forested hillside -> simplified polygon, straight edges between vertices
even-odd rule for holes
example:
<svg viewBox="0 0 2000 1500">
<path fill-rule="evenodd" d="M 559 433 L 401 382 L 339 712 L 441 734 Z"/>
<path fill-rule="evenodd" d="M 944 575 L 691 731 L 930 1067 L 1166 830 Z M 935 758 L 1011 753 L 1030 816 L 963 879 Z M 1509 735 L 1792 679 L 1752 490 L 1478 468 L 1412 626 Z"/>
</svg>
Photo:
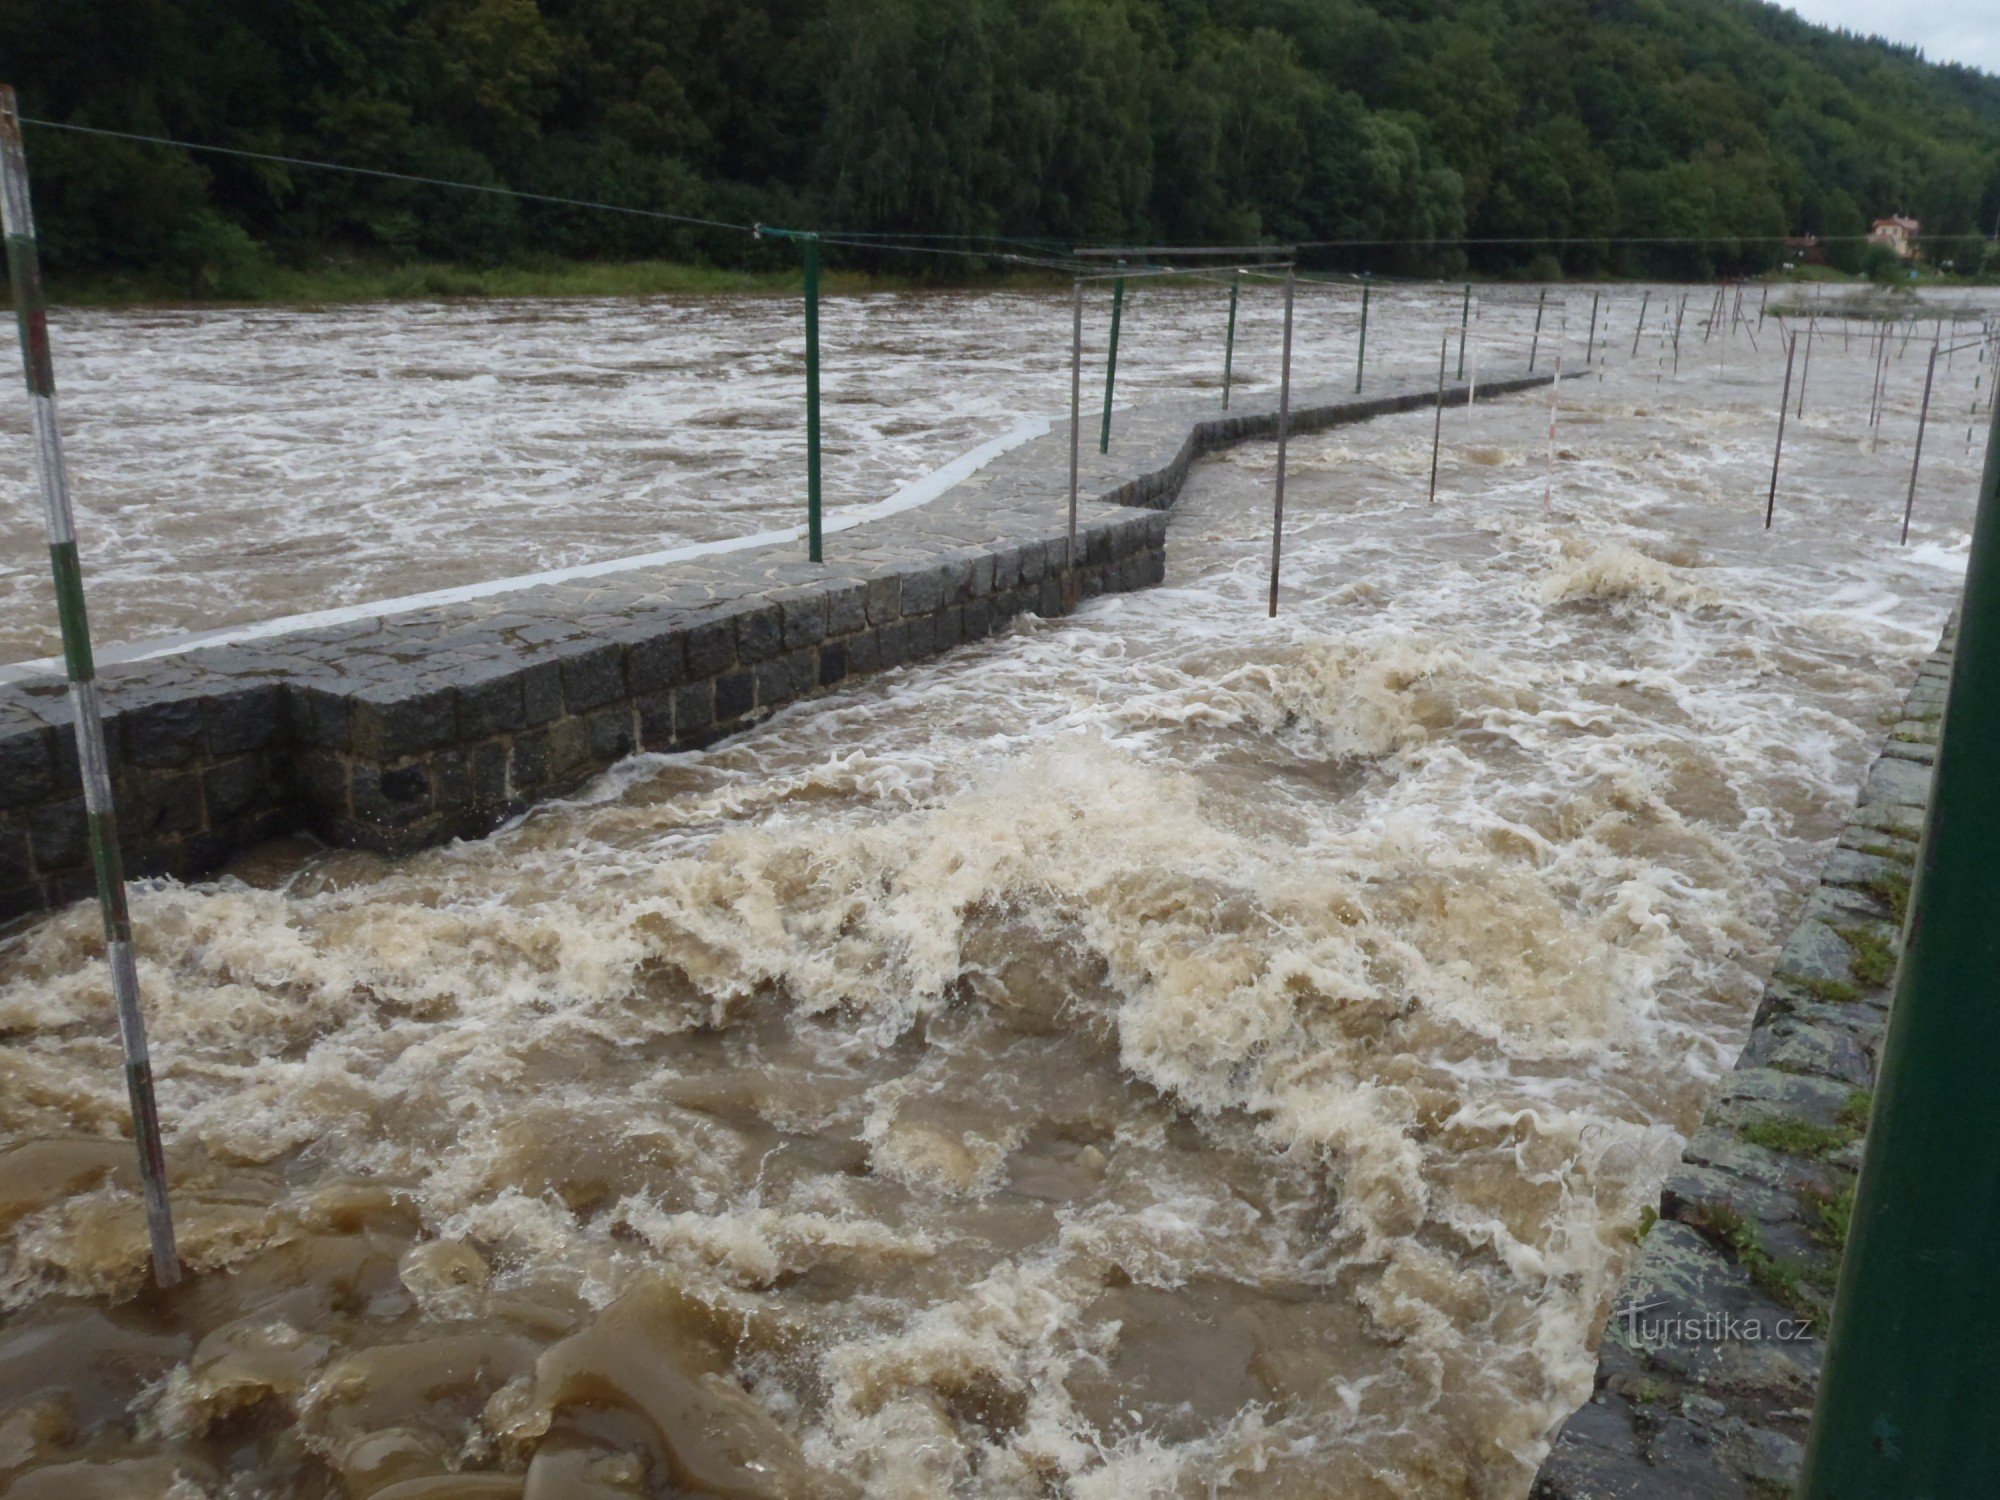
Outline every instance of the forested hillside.
<svg viewBox="0 0 2000 1500">
<path fill-rule="evenodd" d="M 1403 271 L 1554 269 L 1703 275 L 1770 265 L 1788 231 L 1858 236 L 1871 217 L 1901 210 L 1924 220 L 1932 253 L 1967 263 L 2000 213 L 2000 79 L 1809 25 L 1750 0 L 8 0 L 0 8 L 0 77 L 18 85 L 29 116 L 702 215 L 839 229 L 1096 239 L 1386 241 L 1318 252 L 1318 263 Z M 735 266 L 779 254 L 743 236 L 31 129 L 47 256 L 57 271 L 172 267 L 195 283 L 259 256 L 308 265 L 334 256 L 491 262 L 538 254 L 583 258 L 686 257 Z"/>
</svg>

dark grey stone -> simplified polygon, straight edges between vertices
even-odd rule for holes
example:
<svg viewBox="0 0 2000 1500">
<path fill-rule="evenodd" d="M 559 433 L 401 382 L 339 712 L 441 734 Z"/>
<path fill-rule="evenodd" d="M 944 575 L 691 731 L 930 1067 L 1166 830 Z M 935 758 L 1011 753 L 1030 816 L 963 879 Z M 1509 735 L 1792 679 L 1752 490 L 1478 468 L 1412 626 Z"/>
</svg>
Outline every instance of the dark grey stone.
<svg viewBox="0 0 2000 1500">
<path fill-rule="evenodd" d="M 470 775 L 473 799 L 476 806 L 483 809 L 497 809 L 506 804 L 508 797 L 507 785 L 509 754 L 508 746 L 497 740 L 476 745 L 470 753 Z"/>
<path fill-rule="evenodd" d="M 615 644 L 605 644 L 564 656 L 560 661 L 565 704 L 568 714 L 579 715 L 623 699 L 626 695 L 622 648 Z"/>
<path fill-rule="evenodd" d="M 789 653 L 777 659 L 759 664 L 756 670 L 756 702 L 759 707 L 774 707 L 793 701 L 810 693 L 817 684 L 817 665 L 814 652 L 808 649 Z"/>
<path fill-rule="evenodd" d="M 705 622 L 691 627 L 687 634 L 685 647 L 689 681 L 716 676 L 737 663 L 735 621 L 726 618 Z"/>
<path fill-rule="evenodd" d="M 117 710 L 126 763 L 151 768 L 175 768 L 201 756 L 204 746 L 203 702 L 199 697 L 164 697 Z"/>
<path fill-rule="evenodd" d="M 814 646 L 828 634 L 828 606 L 825 594 L 815 593 L 804 597 L 788 599 L 781 604 L 785 650 L 794 651 Z"/>
<path fill-rule="evenodd" d="M 463 750 L 451 749 L 437 752 L 428 760 L 433 804 L 439 812 L 460 813 L 470 808 L 474 802 L 470 754 Z"/>
<path fill-rule="evenodd" d="M 353 702 L 351 747 L 358 756 L 378 762 L 395 761 L 455 742 L 457 733 L 455 688 L 426 681 L 408 679 L 364 690 Z"/>
<path fill-rule="evenodd" d="M 632 643 L 627 649 L 626 669 L 629 688 L 634 696 L 659 693 L 679 686 L 687 680 L 686 634 L 677 630 Z"/>
<path fill-rule="evenodd" d="M 902 580 L 901 608 L 904 614 L 911 616 L 924 616 L 936 611 L 943 603 L 949 583 L 948 570 L 944 567 L 931 567 L 905 575 Z"/>
<path fill-rule="evenodd" d="M 737 657 L 744 664 L 754 664 L 775 657 L 783 649 L 783 623 L 781 610 L 774 606 L 752 610 L 738 616 L 736 620 Z"/>
<path fill-rule="evenodd" d="M 756 683 L 751 672 L 739 669 L 720 676 L 714 684 L 714 717 L 719 724 L 742 717 L 756 705 Z"/>
<path fill-rule="evenodd" d="M 639 747 L 647 751 L 665 751 L 673 748 L 676 734 L 674 708 L 676 698 L 683 689 L 667 689 L 642 696 L 635 700 L 638 740 Z"/>
<path fill-rule="evenodd" d="M 14 732 L 0 739 L 0 808 L 17 807 L 41 800 L 55 791 L 54 760 L 51 748 L 53 732 L 45 728 Z"/>
<path fill-rule="evenodd" d="M 350 749 L 353 704 L 343 692 L 318 684 L 294 684 L 287 686 L 285 697 L 287 718 L 292 736 L 299 745 L 330 750 Z"/>
<path fill-rule="evenodd" d="M 866 612 L 869 623 L 878 628 L 896 621 L 902 613 L 901 590 L 902 581 L 899 576 L 891 575 L 870 580 L 867 586 Z"/>
<path fill-rule="evenodd" d="M 81 796 L 52 803 L 45 803 L 27 810 L 22 820 L 29 837 L 37 870 L 44 875 L 67 869 L 89 860 L 87 815 Z"/>
<path fill-rule="evenodd" d="M 216 824 L 236 821 L 253 812 L 266 810 L 274 791 L 268 760 L 258 755 L 243 755 L 211 765 L 202 772 L 203 792 L 210 820 Z"/>
<path fill-rule="evenodd" d="M 837 637 L 850 635 L 867 628 L 867 589 L 859 585 L 834 588 L 826 596 L 828 613 L 827 635 Z"/>
<path fill-rule="evenodd" d="M 591 758 L 600 766 L 613 764 L 631 755 L 636 747 L 634 728 L 634 712 L 629 706 L 615 706 L 601 709 L 587 717 Z"/>
<path fill-rule="evenodd" d="M 675 694 L 673 709 L 675 740 L 684 743 L 692 736 L 703 734 L 710 730 L 716 722 L 716 685 L 712 680 L 688 684 Z"/>
<path fill-rule="evenodd" d="M 523 672 L 511 671 L 480 681 L 460 684 L 458 688 L 459 733 L 466 739 L 476 741 L 516 731 L 527 726 Z"/>
<path fill-rule="evenodd" d="M 833 641 L 821 646 L 817 654 L 818 677 L 817 682 L 819 687 L 830 687 L 840 682 L 847 674 L 847 648 L 843 642 Z"/>
<path fill-rule="evenodd" d="M 961 643 L 963 636 L 963 623 L 961 606 L 953 605 L 940 610 L 931 617 L 931 650 L 935 653 L 941 653 L 951 649 Z"/>
<path fill-rule="evenodd" d="M 568 717 L 548 728 L 549 766 L 551 778 L 558 783 L 567 784 L 572 783 L 597 768 L 592 759 L 592 735 L 587 721 L 581 717 Z"/>
<path fill-rule="evenodd" d="M 131 850 L 141 850 L 158 841 L 195 833 L 205 825 L 201 777 L 194 771 L 149 775 L 135 787 L 129 779 L 118 802 L 121 837 Z"/>
<path fill-rule="evenodd" d="M 843 642 L 846 674 L 856 676 L 872 674 L 882 667 L 879 636 L 875 631 L 864 631 Z"/>
<path fill-rule="evenodd" d="M 30 886 L 35 879 L 28 835 L 25 829 L 16 827 L 0 828 L 0 892 Z"/>
<path fill-rule="evenodd" d="M 525 724 L 530 728 L 541 728 L 554 722 L 564 714 L 561 668 L 558 661 L 547 660 L 536 662 L 524 668 L 521 677 Z"/>
<path fill-rule="evenodd" d="M 309 817 L 316 823 L 348 816 L 351 810 L 349 763 L 333 752 L 311 751 L 300 756 L 294 763 L 292 780 Z"/>
<path fill-rule="evenodd" d="M 527 731 L 514 737 L 510 750 L 508 784 L 513 796 L 530 796 L 545 787 L 551 779 L 548 728 Z"/>
<path fill-rule="evenodd" d="M 268 750 L 284 735 L 284 689 L 276 683 L 263 683 L 207 697 L 201 700 L 207 753 L 218 757 Z"/>
<path fill-rule="evenodd" d="M 434 807 L 431 768 L 425 761 L 414 761 L 389 770 L 365 762 L 359 763 L 352 770 L 353 817 L 366 822 L 392 826 L 410 823 L 428 815 Z"/>
</svg>

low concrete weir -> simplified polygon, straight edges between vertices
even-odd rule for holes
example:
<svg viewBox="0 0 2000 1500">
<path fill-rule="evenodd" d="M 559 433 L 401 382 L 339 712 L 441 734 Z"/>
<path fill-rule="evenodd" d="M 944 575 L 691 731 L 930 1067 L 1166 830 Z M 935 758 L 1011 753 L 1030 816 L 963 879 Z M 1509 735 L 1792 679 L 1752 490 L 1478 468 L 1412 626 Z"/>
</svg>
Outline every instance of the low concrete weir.
<svg viewBox="0 0 2000 1500">
<path fill-rule="evenodd" d="M 935 655 L 992 633 L 1020 614 L 1057 615 L 1098 594 L 1142 589 L 1164 577 L 1167 510 L 1198 456 L 1277 430 L 1276 396 L 1244 397 L 1225 415 L 1213 401 L 1166 403 L 1118 413 L 1108 456 L 1085 445 L 1073 580 L 1066 579 L 1069 424 L 1003 453 L 926 503 L 833 534 L 824 567 L 804 561 L 795 542 L 493 587 L 447 603 L 392 607 L 368 617 L 116 659 L 100 673 L 128 870 L 138 876 L 202 877 L 257 841 L 303 829 L 333 844 L 396 853 L 486 832 L 539 801 L 564 794 L 633 752 L 697 748 L 749 727 L 771 711 L 852 679 Z M 94 889 L 69 712 L 60 676 L 24 674 L 0 683 L 0 922 L 82 898 Z M 1431 405 L 1435 388 L 1410 386 L 1355 400 L 1328 388 L 1293 392 L 1292 431 L 1311 431 Z M 1476 394 L 1490 399 L 1550 383 L 1548 374 L 1481 381 Z M 1461 382 L 1445 387 L 1446 405 L 1466 405 L 1472 394 Z"/>
</svg>

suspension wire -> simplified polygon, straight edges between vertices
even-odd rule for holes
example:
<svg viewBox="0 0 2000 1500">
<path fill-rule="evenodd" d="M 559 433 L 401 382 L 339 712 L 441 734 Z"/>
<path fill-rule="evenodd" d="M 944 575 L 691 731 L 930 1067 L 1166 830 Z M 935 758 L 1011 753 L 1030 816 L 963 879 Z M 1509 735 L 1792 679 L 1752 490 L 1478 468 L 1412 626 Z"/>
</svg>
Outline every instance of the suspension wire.
<svg viewBox="0 0 2000 1500">
<path fill-rule="evenodd" d="M 22 124 L 71 133 L 137 142 L 322 171 L 343 173 L 402 183 L 446 188 L 559 206 L 575 207 L 679 224 L 751 234 L 754 226 L 630 206 L 518 190 L 491 184 L 480 184 L 181 140 L 171 138 L 23 117 Z"/>
</svg>

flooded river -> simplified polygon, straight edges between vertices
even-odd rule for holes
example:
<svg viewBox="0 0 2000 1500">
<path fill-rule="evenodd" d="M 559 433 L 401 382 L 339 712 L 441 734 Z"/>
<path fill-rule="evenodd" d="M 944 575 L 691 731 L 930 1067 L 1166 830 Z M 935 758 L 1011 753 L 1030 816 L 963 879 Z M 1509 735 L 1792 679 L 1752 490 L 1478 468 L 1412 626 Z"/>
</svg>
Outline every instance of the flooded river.
<svg viewBox="0 0 2000 1500">
<path fill-rule="evenodd" d="M 1609 375 L 1565 385 L 1554 464 L 1542 394 L 1446 414 L 1438 502 L 1425 504 L 1433 417 L 1416 412 L 1294 443 L 1282 616 L 1263 613 L 1273 446 L 1254 443 L 1199 465 L 1170 523 L 1167 581 L 797 706 L 708 753 L 641 757 L 490 838 L 399 861 L 273 845 L 207 885 L 144 887 L 134 911 L 189 1281 L 150 1291 L 98 919 L 75 908 L 0 937 L 0 1494 L 11 1500 L 443 1500 L 447 1497 L 1523 1497 L 1550 1430 L 1589 1392 L 1593 1345 L 1641 1215 L 1737 1048 L 1776 946 L 1961 579 L 1978 455 L 1965 445 L 1973 357 L 1942 365 L 1910 546 L 1896 545 L 1926 346 L 1893 360 L 1880 434 L 1869 432 L 1873 350 L 1821 334 L 1769 533 L 1763 523 L 1782 359 L 1775 326 L 1701 346 L 1691 303 L 1679 374 L 1619 288 Z M 691 358 L 653 420 L 627 372 L 598 389 L 526 379 L 547 360 L 643 359 L 666 313 L 639 304 L 70 318 L 77 465 L 133 547 L 100 546 L 103 609 L 127 635 L 406 589 L 434 548 L 479 571 L 784 523 L 783 348 L 749 373 Z M 843 311 L 934 338 L 948 356 L 855 357 L 839 486 L 863 500 L 1061 398 L 1060 297 L 869 299 Z M 1128 310 L 1133 396 L 1207 368 L 1214 295 L 1159 292 Z M 1379 299 L 1384 364 L 1434 373 L 1445 296 Z M 763 348 L 781 305 L 713 303 L 678 323 Z M 1309 359 L 1352 370 L 1347 302 L 1301 306 Z M 1484 309 L 1489 369 L 1526 354 L 1534 293 Z M 107 428 L 200 407 L 214 428 L 164 453 Z M 197 492 L 231 478 L 267 502 L 225 543 Z M 112 389 L 152 359 L 199 364 L 201 380 Z M 1243 358 L 1261 380 L 1271 311 L 1259 303 Z M 255 373 L 244 431 L 220 389 Z M 744 414 L 736 430 L 671 417 L 698 407 Z M 350 552 L 287 551 L 315 525 Z M 1590 297 L 1570 298 L 1572 368 Z M 19 651 L 48 646 L 9 606 Z"/>
</svg>

